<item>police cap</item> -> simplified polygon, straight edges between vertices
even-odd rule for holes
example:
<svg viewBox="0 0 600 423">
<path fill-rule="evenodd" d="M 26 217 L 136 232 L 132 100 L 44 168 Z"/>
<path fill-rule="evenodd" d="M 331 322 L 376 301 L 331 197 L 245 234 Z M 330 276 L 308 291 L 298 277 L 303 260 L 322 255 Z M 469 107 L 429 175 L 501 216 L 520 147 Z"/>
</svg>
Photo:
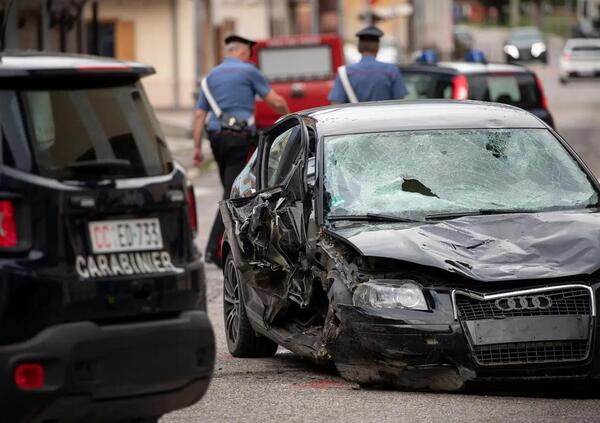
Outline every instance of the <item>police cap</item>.
<svg viewBox="0 0 600 423">
<path fill-rule="evenodd" d="M 236 42 L 246 44 L 247 44 L 251 49 L 255 43 L 256 45 L 256 42 L 240 36 L 235 34 L 232 34 L 228 36 L 224 40 L 226 45 L 232 43 Z"/>
<path fill-rule="evenodd" d="M 380 29 L 374 26 L 369 26 L 356 33 L 356 36 L 362 41 L 378 41 L 385 34 Z"/>
</svg>

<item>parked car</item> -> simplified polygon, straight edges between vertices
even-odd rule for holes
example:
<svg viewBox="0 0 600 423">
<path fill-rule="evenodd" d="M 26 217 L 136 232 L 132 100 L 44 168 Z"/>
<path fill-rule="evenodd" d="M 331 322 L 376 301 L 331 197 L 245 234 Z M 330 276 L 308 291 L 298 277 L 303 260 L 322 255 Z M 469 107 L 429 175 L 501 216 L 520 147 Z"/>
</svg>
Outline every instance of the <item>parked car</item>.
<svg viewBox="0 0 600 423">
<path fill-rule="evenodd" d="M 537 60 L 547 64 L 548 60 L 547 44 L 543 35 L 537 27 L 517 27 L 510 31 L 508 38 L 504 44 L 505 59 L 507 63 L 522 61 L 532 61 Z"/>
<path fill-rule="evenodd" d="M 203 263 L 194 243 L 196 212 L 194 193 L 182 167 L 174 161 L 139 79 L 155 72 L 148 66 L 86 56 L 55 54 L 3 52 L 0 64 L 0 125 L 1 131 L 0 202 L 0 414 L 4 422 L 68 422 L 155 421 L 166 412 L 191 405 L 204 395 L 212 375 L 215 349 L 213 333 L 206 313 L 206 287 Z"/>
<path fill-rule="evenodd" d="M 577 78 L 600 77 L 600 38 L 598 39 L 569 39 L 564 48 L 560 60 L 560 83 L 567 83 L 571 79 Z"/>
<path fill-rule="evenodd" d="M 224 312 L 229 353 L 237 357 L 273 356 L 279 345 L 318 362 L 333 361 L 344 378 L 364 385 L 389 384 L 402 387 L 458 390 L 471 380 L 588 379 L 600 376 L 596 348 L 596 293 L 600 283 L 600 222 L 598 181 L 562 138 L 538 118 L 513 106 L 467 101 L 430 100 L 426 101 L 378 102 L 320 108 L 288 116 L 263 135 L 257 153 L 237 179 L 234 198 L 221 202 L 220 209 L 227 229 L 224 244 Z"/>
<path fill-rule="evenodd" d="M 294 112 L 310 108 L 328 105 L 328 95 L 333 85 L 338 67 L 344 65 L 344 53 L 341 40 L 337 35 L 300 35 L 296 36 L 277 37 L 259 41 L 254 45 L 253 58 L 257 66 L 267 78 L 274 89 L 285 98 L 290 110 Z M 262 99 L 258 99 L 256 105 L 255 120 L 258 129 L 266 129 L 280 117 L 267 106 Z"/>
<path fill-rule="evenodd" d="M 504 103 L 522 108 L 534 114 L 551 126 L 554 124 L 540 80 L 533 71 L 518 65 L 470 63 L 460 62 L 440 62 L 433 65 L 401 65 L 400 68 L 409 92 L 407 99 L 416 99 L 439 98 L 462 100 L 466 99 Z"/>
</svg>

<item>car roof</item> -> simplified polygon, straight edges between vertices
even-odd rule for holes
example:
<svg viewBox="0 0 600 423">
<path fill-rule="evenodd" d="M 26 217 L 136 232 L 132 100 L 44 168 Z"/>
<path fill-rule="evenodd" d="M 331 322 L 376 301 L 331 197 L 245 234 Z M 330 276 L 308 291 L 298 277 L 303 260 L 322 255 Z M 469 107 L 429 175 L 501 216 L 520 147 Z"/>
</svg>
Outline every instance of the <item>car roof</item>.
<svg viewBox="0 0 600 423">
<path fill-rule="evenodd" d="M 531 71 L 524 66 L 498 63 L 479 63 L 455 61 L 451 62 L 439 62 L 436 64 L 414 64 L 400 65 L 400 70 L 411 71 L 411 70 L 415 71 L 419 70 L 428 71 L 447 72 L 455 74 L 475 74 L 498 73 L 531 73 Z"/>
<path fill-rule="evenodd" d="M 522 27 L 517 27 L 511 28 L 509 33 L 510 35 L 519 34 L 541 34 L 541 32 L 539 28 L 535 26 L 520 26 Z"/>
<path fill-rule="evenodd" d="M 140 77 L 155 73 L 153 67 L 139 63 L 121 61 L 109 58 L 86 55 L 29 51 L 2 51 L 0 55 L 0 78 L 45 75 L 50 73 L 54 76 L 61 75 L 67 76 L 73 74 L 134 74 Z"/>
<path fill-rule="evenodd" d="M 521 109 L 512 106 L 496 103 L 469 101 L 445 100 L 436 99 L 411 101 L 402 100 L 379 102 L 370 102 L 329 106 L 303 111 L 298 114 L 313 120 L 319 135 L 324 136 L 374 132 L 387 132 L 411 130 L 429 130 L 469 128 L 481 129 L 490 128 L 546 128 L 545 124 L 535 116 Z"/>
</svg>

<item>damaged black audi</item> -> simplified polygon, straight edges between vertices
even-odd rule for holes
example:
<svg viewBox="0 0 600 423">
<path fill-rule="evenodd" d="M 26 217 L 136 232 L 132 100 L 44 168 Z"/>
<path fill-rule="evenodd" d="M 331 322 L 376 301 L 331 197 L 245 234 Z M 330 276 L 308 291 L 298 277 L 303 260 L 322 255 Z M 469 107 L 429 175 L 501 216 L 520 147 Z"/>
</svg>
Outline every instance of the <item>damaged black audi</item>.
<svg viewBox="0 0 600 423">
<path fill-rule="evenodd" d="M 600 376 L 599 347 L 596 326 L 596 294 L 600 281 L 600 240 L 599 185 L 588 168 L 560 136 L 531 113 L 509 106 L 487 103 L 434 100 L 422 102 L 390 102 L 324 107 L 285 117 L 262 136 L 257 151 L 236 181 L 231 198 L 219 204 L 227 230 L 222 245 L 225 326 L 229 352 L 236 357 L 266 357 L 274 355 L 279 345 L 317 362 L 334 362 L 343 378 L 366 386 L 382 384 L 411 389 L 458 390 L 471 380 L 593 379 Z"/>
</svg>

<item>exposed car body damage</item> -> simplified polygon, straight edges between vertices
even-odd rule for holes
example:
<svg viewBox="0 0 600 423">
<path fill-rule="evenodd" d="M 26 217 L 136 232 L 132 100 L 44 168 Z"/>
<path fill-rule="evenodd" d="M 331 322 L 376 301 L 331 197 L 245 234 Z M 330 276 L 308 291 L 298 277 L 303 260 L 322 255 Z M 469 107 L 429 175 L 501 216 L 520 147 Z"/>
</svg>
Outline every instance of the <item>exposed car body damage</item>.
<svg viewBox="0 0 600 423">
<path fill-rule="evenodd" d="M 555 213 L 550 213 L 464 217 L 434 224 L 424 224 L 354 225 L 332 229 L 335 234 L 345 239 L 363 255 L 401 260 L 442 269 L 484 282 L 520 279 L 531 279 L 554 278 L 578 274 L 591 274 L 600 268 L 600 216 L 596 213 Z"/>
<path fill-rule="evenodd" d="M 568 210 L 510 212 L 433 218 L 365 214 L 335 215 L 334 206 L 342 203 L 334 189 L 327 191 L 323 161 L 326 156 L 321 135 L 336 136 L 336 131 L 365 132 L 370 107 L 382 111 L 383 105 L 360 105 L 305 112 L 282 121 L 264 135 L 255 158 L 240 175 L 234 189 L 237 196 L 219 205 L 227 229 L 223 253 L 239 272 L 240 302 L 257 337 L 264 337 L 316 362 L 333 361 L 344 378 L 365 385 L 383 384 L 412 389 L 459 390 L 470 380 L 493 379 L 600 378 L 600 364 L 594 358 L 598 352 L 595 297 L 600 280 L 600 218 L 596 204 L 598 185 L 588 181 L 589 171 L 564 144 L 576 167 L 581 166 L 581 181 L 568 186 L 586 186 L 575 198 L 590 197 L 590 204 Z M 445 124 L 459 128 L 468 127 L 467 121 L 448 123 L 453 113 L 475 108 L 493 129 L 519 126 L 519 115 L 523 115 L 524 128 L 547 129 L 546 125 L 517 109 L 500 107 L 504 121 L 492 106 L 465 102 L 450 104 Z M 417 181 L 396 187 L 402 196 L 419 195 L 419 201 L 443 201 L 444 190 Z M 286 136 L 296 125 L 302 128 L 294 142 L 301 146 L 282 171 L 274 160 L 278 143 L 291 142 Z M 437 113 L 437 102 L 430 108 L 418 105 L 419 125 L 423 126 L 428 113 Z M 388 104 L 394 117 L 408 111 L 412 103 Z M 247 180 L 256 180 L 252 194 L 241 186 Z M 344 128 L 340 123 L 351 116 L 357 119 Z M 492 157 L 504 160 L 496 150 L 486 149 Z M 285 174 L 280 183 L 269 185 L 280 174 Z M 408 123 L 407 118 L 397 124 L 402 131 Z M 346 208 L 361 204 L 353 199 Z M 558 166 L 556 174 L 567 173 Z"/>
</svg>

